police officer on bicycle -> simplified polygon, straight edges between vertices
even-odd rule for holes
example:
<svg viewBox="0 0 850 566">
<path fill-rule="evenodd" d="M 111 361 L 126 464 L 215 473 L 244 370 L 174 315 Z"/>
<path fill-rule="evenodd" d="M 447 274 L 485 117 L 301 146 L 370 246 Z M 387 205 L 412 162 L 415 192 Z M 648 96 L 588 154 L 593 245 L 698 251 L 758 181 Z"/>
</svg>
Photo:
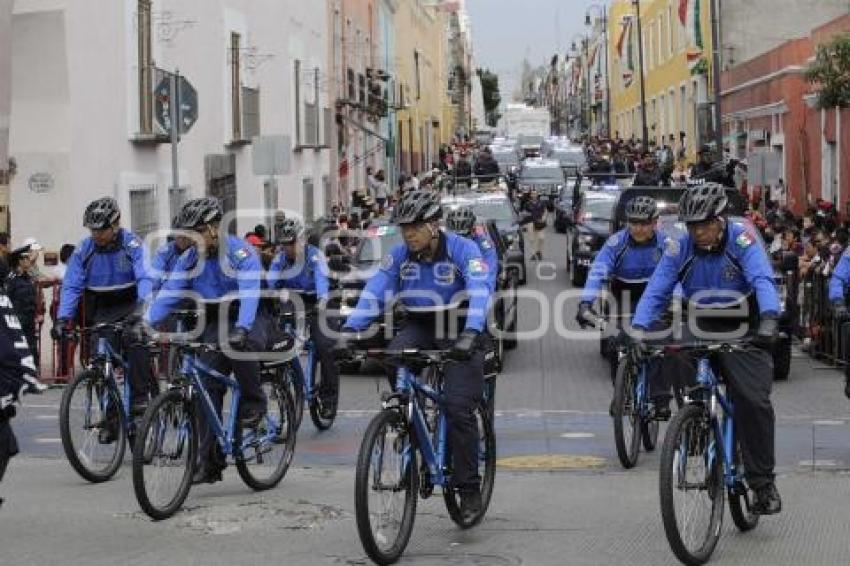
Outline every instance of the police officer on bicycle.
<svg viewBox="0 0 850 566">
<path fill-rule="evenodd" d="M 343 331 L 364 331 L 391 300 L 399 300 L 407 311 L 407 322 L 390 343 L 389 348 L 450 349 L 453 361 L 445 366 L 444 386 L 455 487 L 460 493 L 462 515 L 466 518 L 477 516 L 481 509 L 480 478 L 478 471 L 478 433 L 474 410 L 482 398 L 484 378 L 483 369 L 484 356 L 478 341 L 485 327 L 486 311 L 491 292 L 488 283 L 489 267 L 474 242 L 458 235 L 440 230 L 439 221 L 442 215 L 440 196 L 435 192 L 414 190 L 406 194 L 394 209 L 393 222 L 401 227 L 404 243 L 394 247 L 384 259 L 375 276 L 370 279 L 355 309 L 343 326 Z M 469 303 L 462 332 L 456 337 L 444 332 L 448 316 L 458 316 L 465 302 Z M 344 338 L 337 346 L 337 350 L 346 350 L 347 344 Z"/>
<path fill-rule="evenodd" d="M 647 196 L 636 196 L 626 204 L 625 213 L 628 225 L 610 237 L 594 259 L 578 307 L 576 320 L 583 329 L 594 325 L 600 316 L 593 310 L 593 305 L 604 286 L 610 283 L 610 289 L 617 306 L 616 328 L 621 331 L 623 318 L 632 316 L 636 305 L 644 291 L 651 275 L 663 255 L 665 238 L 655 227 L 659 215 L 656 200 Z M 655 417 L 665 420 L 670 418 L 669 393 L 661 389 L 653 377 L 650 381 L 653 390 Z"/>
<path fill-rule="evenodd" d="M 488 274 L 487 281 L 491 291 L 495 293 L 497 280 L 499 273 L 499 260 L 497 251 L 493 242 L 484 227 L 476 224 L 477 219 L 471 206 L 462 206 L 448 212 L 445 223 L 447 229 L 459 235 L 472 240 L 478 247 L 488 267 Z"/>
<path fill-rule="evenodd" d="M 203 197 L 187 202 L 180 211 L 177 225 L 181 230 L 194 231 L 199 235 L 189 249 L 180 256 L 171 273 L 154 299 L 146 315 L 147 322 L 153 326 L 160 324 L 187 298 L 190 291 L 198 294 L 206 310 L 206 323 L 200 339 L 205 343 L 220 344 L 220 332 L 227 332 L 227 342 L 231 348 L 245 352 L 259 352 L 265 349 L 268 332 L 268 318 L 259 307 L 262 270 L 260 259 L 253 246 L 232 235 L 220 236 L 220 223 L 223 213 L 220 202 L 215 197 Z M 200 356 L 201 362 L 224 374 L 234 373 L 241 389 L 240 418 L 243 427 L 254 427 L 266 413 L 266 400 L 259 381 L 259 362 L 254 360 L 233 359 L 220 352 L 206 352 Z M 211 483 L 222 479 L 221 473 L 225 465 L 223 456 L 215 448 L 214 436 L 207 425 L 201 428 L 198 465 L 193 481 Z M 224 385 L 209 381 L 209 390 L 220 416 L 223 403 Z M 222 316 L 222 304 L 229 301 L 229 306 Z"/>
<path fill-rule="evenodd" d="M 756 327 L 752 343 L 766 349 L 775 343 L 780 305 L 771 267 L 767 254 L 750 228 L 725 218 L 728 200 L 725 188 L 714 182 L 686 189 L 679 203 L 679 219 L 687 225 L 688 234 L 680 238 L 668 240 L 664 254 L 639 303 L 633 320 L 634 338 L 639 344 L 643 333 L 654 328 L 662 311 L 667 305 L 677 283 L 681 283 L 682 292 L 692 324 L 696 320 L 699 331 L 691 331 L 691 325 L 683 330 L 683 341 L 690 342 L 699 339 L 716 341 L 716 333 L 736 333 Z M 773 376 L 771 355 L 763 348 L 719 354 L 717 362 L 737 405 L 735 413 L 748 485 L 756 493 L 752 511 L 757 514 L 773 514 L 781 511 L 781 500 L 774 482 L 774 450 L 775 418 L 770 396 Z M 689 355 L 676 357 L 690 377 L 695 374 L 694 361 Z"/>
<path fill-rule="evenodd" d="M 93 327 L 98 324 L 124 322 L 131 325 L 139 319 L 143 302 L 151 296 L 153 282 L 144 265 L 142 241 L 136 235 L 120 226 L 120 211 L 114 198 L 104 197 L 91 202 L 84 211 L 83 225 L 91 231 L 91 236 L 83 239 L 69 259 L 61 290 L 57 319 L 51 335 L 58 340 L 64 331 L 69 330 L 82 300 L 85 307 L 82 319 L 86 326 Z M 149 352 L 145 347 L 130 343 L 128 331 L 124 339 L 133 393 L 133 413 L 144 413 L 153 379 Z M 92 350 L 96 347 L 97 336 L 91 335 Z M 108 443 L 112 435 L 106 434 L 107 438 L 101 437 L 101 442 Z M 115 335 L 109 338 L 115 343 Z"/>
<path fill-rule="evenodd" d="M 323 331 L 318 319 L 319 313 L 316 309 L 317 303 L 327 300 L 330 288 L 326 258 L 318 248 L 306 242 L 304 225 L 298 219 L 286 218 L 277 229 L 277 242 L 283 249 L 273 259 L 267 275 L 268 286 L 272 289 L 287 289 L 301 292 L 301 297 L 307 310 L 307 321 L 311 337 L 316 347 L 316 351 L 321 363 L 321 383 L 319 393 L 323 410 L 328 414 L 336 414 L 339 390 L 339 370 L 334 360 L 333 353 L 334 340 Z"/>
</svg>

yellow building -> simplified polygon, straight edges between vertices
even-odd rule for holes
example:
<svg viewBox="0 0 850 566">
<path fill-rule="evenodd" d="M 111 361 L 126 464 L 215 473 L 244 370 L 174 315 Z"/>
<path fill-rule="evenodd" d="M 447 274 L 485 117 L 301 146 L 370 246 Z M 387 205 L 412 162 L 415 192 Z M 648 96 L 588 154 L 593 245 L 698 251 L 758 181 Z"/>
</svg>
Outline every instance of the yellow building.
<svg viewBox="0 0 850 566">
<path fill-rule="evenodd" d="M 694 158 L 698 145 L 711 142 L 711 109 L 708 103 L 711 90 L 711 0 L 640 0 L 640 9 L 645 85 L 646 115 L 649 143 L 668 144 L 677 151 L 683 148 L 690 159 Z M 609 41 L 612 132 L 624 139 L 641 139 L 642 135 L 638 37 L 636 19 L 636 8 L 632 0 L 614 0 L 610 8 L 609 21 Z"/>
<path fill-rule="evenodd" d="M 440 144 L 448 140 L 451 124 L 447 123 L 445 110 L 447 77 L 445 45 L 446 15 L 420 0 L 400 1 L 395 16 L 395 89 L 397 132 L 395 152 L 400 169 L 406 173 L 422 172 L 430 169 L 432 163 L 438 161 L 438 152 Z"/>
</svg>

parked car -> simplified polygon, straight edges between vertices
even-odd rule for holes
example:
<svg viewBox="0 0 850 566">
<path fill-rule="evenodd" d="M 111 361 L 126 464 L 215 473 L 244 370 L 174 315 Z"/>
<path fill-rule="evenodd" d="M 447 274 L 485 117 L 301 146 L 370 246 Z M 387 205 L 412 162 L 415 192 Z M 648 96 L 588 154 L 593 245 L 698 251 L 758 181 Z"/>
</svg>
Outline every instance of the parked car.
<svg viewBox="0 0 850 566">
<path fill-rule="evenodd" d="M 619 190 L 601 190 L 593 189 L 582 192 L 574 206 L 574 223 L 568 227 L 567 266 L 571 282 L 574 287 L 581 287 L 585 284 L 588 272 L 595 256 L 613 232 L 614 220 L 614 210 L 618 200 Z"/>
<path fill-rule="evenodd" d="M 518 192 L 527 193 L 535 188 L 542 199 L 550 212 L 554 210 L 556 198 L 565 184 L 565 177 L 559 163 L 555 160 L 539 158 L 525 159 L 519 172 L 517 180 Z"/>
</svg>

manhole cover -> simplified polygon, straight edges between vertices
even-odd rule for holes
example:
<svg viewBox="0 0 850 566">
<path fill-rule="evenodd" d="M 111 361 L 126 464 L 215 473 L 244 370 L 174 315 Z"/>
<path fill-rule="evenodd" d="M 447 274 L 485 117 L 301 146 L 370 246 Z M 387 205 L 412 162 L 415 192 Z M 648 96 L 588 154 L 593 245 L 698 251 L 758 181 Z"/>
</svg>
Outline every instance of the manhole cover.
<svg viewBox="0 0 850 566">
<path fill-rule="evenodd" d="M 497 465 L 504 468 L 523 470 L 568 470 L 593 469 L 602 467 L 605 463 L 605 459 L 600 457 L 581 455 L 527 455 L 504 458 L 497 461 Z"/>
</svg>

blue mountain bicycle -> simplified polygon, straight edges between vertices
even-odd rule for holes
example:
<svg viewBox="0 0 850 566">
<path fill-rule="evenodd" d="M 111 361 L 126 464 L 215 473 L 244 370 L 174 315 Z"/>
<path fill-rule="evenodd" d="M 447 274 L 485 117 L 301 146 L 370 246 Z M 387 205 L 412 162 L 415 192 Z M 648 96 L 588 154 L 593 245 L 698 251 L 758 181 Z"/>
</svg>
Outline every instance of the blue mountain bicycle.
<svg viewBox="0 0 850 566">
<path fill-rule="evenodd" d="M 288 361 L 283 370 L 295 408 L 296 429 L 300 428 L 305 404 L 307 405 L 313 423 L 318 430 L 323 431 L 328 430 L 333 424 L 337 415 L 336 403 L 330 406 L 325 404 L 321 394 L 322 364 L 317 351 L 315 342 L 310 335 L 306 320 L 301 331 L 295 323 L 296 314 L 292 302 L 284 305 L 281 314 L 284 332 L 293 339 L 296 352 L 306 351 L 306 362 L 303 366 L 299 355 L 295 355 Z M 306 316 L 315 315 L 314 311 L 306 313 Z"/>
<path fill-rule="evenodd" d="M 653 415 L 649 392 L 647 361 L 660 356 L 663 352 L 656 351 L 644 358 L 639 358 L 621 346 L 617 346 L 613 354 L 618 360 L 614 384 L 614 393 L 612 405 L 615 444 L 619 460 L 624 468 L 629 469 L 637 464 L 641 442 L 648 453 L 656 448 L 659 429 L 659 422 Z"/>
<path fill-rule="evenodd" d="M 136 496 L 144 512 L 156 520 L 168 518 L 178 511 L 188 495 L 197 461 L 200 419 L 206 419 L 223 454 L 233 457 L 238 472 L 243 481 L 254 490 L 265 490 L 275 487 L 286 474 L 294 454 L 296 438 L 294 407 L 286 385 L 275 372 L 261 371 L 261 384 L 268 401 L 268 413 L 254 428 L 244 430 L 238 419 L 240 386 L 235 378 L 221 374 L 199 360 L 198 354 L 202 352 L 220 352 L 218 346 L 198 343 L 180 344 L 181 362 L 180 375 L 175 377 L 170 389 L 159 396 L 151 403 L 140 426 L 133 456 L 133 483 Z M 206 380 L 214 380 L 226 386 L 231 395 L 229 414 L 220 418 L 205 385 Z"/>
<path fill-rule="evenodd" d="M 662 518 L 667 539 L 676 557 L 687 565 L 701 565 L 709 560 L 720 537 L 724 508 L 724 495 L 728 495 L 729 509 L 734 523 L 740 531 L 745 532 L 757 527 L 759 516 L 752 512 L 753 493 L 746 482 L 741 455 L 741 448 L 735 433 L 734 404 L 730 394 L 711 368 L 710 357 L 715 354 L 754 349 L 748 342 L 709 344 L 698 343 L 678 346 L 674 349 L 695 353 L 698 357 L 697 368 L 697 386 L 687 392 L 684 406 L 672 420 L 667 430 L 661 452 L 659 486 Z"/>
<path fill-rule="evenodd" d="M 355 511 L 359 537 L 368 556 L 378 564 L 392 564 L 402 556 L 412 532 L 418 497 L 429 498 L 436 486 L 441 488 L 447 510 L 452 520 L 463 529 L 473 527 L 483 519 L 493 493 L 496 459 L 496 443 L 490 407 L 491 400 L 484 398 L 475 412 L 479 433 L 479 474 L 482 478 L 481 489 L 482 505 L 480 514 L 466 521 L 461 514 L 459 493 L 452 487 L 452 466 L 442 390 L 443 368 L 448 363 L 447 352 L 406 349 L 398 351 L 369 350 L 365 356 L 398 365 L 396 393 L 383 395 L 383 410 L 372 419 L 363 438 L 357 462 L 355 486 Z"/>
<path fill-rule="evenodd" d="M 115 349 L 110 342 L 111 334 L 119 344 L 126 327 L 120 323 L 101 323 L 89 329 L 97 339 L 95 350 L 87 366 L 64 390 L 60 404 L 59 421 L 60 435 L 64 451 L 73 469 L 86 480 L 95 483 L 107 481 L 117 472 L 123 461 L 127 442 L 132 443 L 136 435 L 136 425 L 131 412 L 133 396 L 129 365 L 124 359 L 120 351 Z M 157 392 L 159 385 L 154 377 L 150 390 Z M 69 336 L 77 341 L 80 337 L 80 332 L 71 332 Z M 123 384 L 119 383 L 117 375 L 123 372 Z"/>
</svg>

